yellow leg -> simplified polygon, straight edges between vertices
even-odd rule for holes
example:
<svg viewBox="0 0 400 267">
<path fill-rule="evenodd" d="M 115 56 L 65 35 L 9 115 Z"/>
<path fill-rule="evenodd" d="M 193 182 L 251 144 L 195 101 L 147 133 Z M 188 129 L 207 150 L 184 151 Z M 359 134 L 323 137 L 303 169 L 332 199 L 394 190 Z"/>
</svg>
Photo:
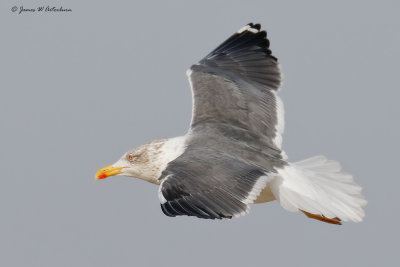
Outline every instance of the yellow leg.
<svg viewBox="0 0 400 267">
<path fill-rule="evenodd" d="M 319 220 L 323 222 L 332 224 L 341 225 L 341 219 L 337 217 L 333 218 L 328 218 L 323 215 L 314 214 L 307 212 L 303 210 L 299 210 L 301 211 L 308 217 L 312 219 L 314 219 Z"/>
</svg>

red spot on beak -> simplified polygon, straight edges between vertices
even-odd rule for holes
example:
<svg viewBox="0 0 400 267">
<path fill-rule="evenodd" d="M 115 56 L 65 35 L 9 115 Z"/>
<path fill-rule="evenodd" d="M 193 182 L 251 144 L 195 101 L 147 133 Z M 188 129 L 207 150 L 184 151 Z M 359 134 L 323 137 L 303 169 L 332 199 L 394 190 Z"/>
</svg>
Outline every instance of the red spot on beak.
<svg viewBox="0 0 400 267">
<path fill-rule="evenodd" d="M 98 175 L 97 178 L 98 179 L 103 179 L 109 177 L 106 175 L 108 174 L 102 173 Z"/>
</svg>

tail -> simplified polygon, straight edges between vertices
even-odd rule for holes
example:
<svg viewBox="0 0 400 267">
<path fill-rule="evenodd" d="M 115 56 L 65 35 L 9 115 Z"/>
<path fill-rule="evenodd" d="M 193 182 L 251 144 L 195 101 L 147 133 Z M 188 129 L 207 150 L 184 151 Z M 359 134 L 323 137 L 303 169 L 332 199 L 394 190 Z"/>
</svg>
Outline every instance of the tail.
<svg viewBox="0 0 400 267">
<path fill-rule="evenodd" d="M 367 203 L 364 197 L 361 193 L 362 188 L 354 182 L 353 177 L 349 174 L 342 172 L 340 164 L 323 156 L 317 156 L 290 164 L 282 169 L 277 170 L 279 175 L 270 183 L 271 190 L 275 197 L 286 210 L 294 212 L 301 210 L 310 218 L 320 217 L 322 221 L 329 222 L 324 219 L 328 218 L 333 218 L 337 220 L 360 222 L 365 215 L 363 208 Z"/>
</svg>

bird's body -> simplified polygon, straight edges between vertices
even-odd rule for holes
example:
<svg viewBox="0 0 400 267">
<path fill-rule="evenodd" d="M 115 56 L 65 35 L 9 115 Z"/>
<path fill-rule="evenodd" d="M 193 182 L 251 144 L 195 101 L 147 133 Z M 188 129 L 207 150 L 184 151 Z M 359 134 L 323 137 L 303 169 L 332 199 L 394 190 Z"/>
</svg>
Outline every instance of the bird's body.
<svg viewBox="0 0 400 267">
<path fill-rule="evenodd" d="M 277 94 L 281 84 L 281 74 L 277 60 L 271 53 L 265 31 L 260 31 L 260 25 L 251 23 L 242 28 L 214 50 L 197 64 L 193 65 L 187 72 L 192 89 L 194 102 L 192 119 L 190 128 L 186 136 L 154 141 L 127 152 L 118 162 L 100 170 L 96 175 L 97 179 L 105 178 L 112 175 L 124 175 L 140 178 L 155 184 L 160 184 L 158 194 L 163 212 L 169 216 L 186 215 L 210 219 L 230 218 L 244 214 L 249 210 L 249 204 L 278 200 L 283 207 L 290 211 L 303 211 L 308 217 L 339 225 L 341 220 L 361 221 L 364 216 L 363 206 L 367 203 L 361 193 L 361 187 L 355 184 L 351 176 L 341 172 L 340 164 L 320 156 L 295 163 L 289 163 L 281 147 L 284 127 L 284 111 L 282 102 Z"/>
</svg>

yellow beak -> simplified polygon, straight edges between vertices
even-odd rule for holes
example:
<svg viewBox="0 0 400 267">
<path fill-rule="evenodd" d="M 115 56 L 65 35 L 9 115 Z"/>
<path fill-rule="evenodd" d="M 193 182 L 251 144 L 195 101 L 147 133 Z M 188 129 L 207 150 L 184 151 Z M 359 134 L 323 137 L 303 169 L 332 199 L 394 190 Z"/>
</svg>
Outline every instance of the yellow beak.
<svg viewBox="0 0 400 267">
<path fill-rule="evenodd" d="M 124 168 L 129 168 L 127 167 L 113 167 L 113 165 L 109 165 L 109 166 L 102 168 L 99 170 L 97 172 L 95 176 L 95 180 L 104 179 L 110 176 L 116 175 L 121 173 L 121 170 Z"/>
</svg>

